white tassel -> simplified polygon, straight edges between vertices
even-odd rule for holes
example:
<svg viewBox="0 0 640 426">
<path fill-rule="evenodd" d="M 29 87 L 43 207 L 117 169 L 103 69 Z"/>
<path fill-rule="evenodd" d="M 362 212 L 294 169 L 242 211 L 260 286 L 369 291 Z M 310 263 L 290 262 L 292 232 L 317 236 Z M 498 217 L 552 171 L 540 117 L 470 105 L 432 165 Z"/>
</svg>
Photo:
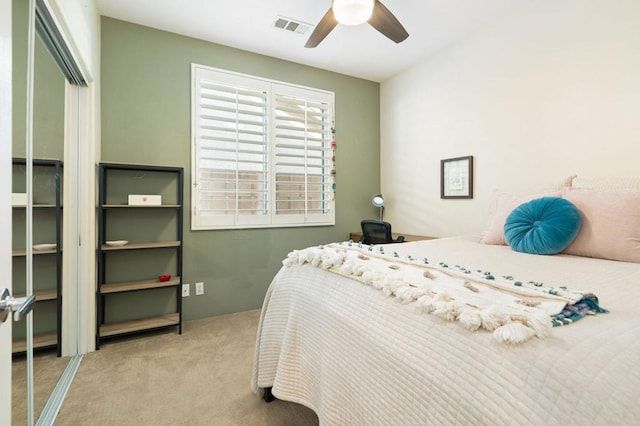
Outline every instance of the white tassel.
<svg viewBox="0 0 640 426">
<path fill-rule="evenodd" d="M 377 271 L 371 270 L 367 270 L 362 273 L 362 281 L 367 284 L 379 290 L 382 288 L 382 275 Z"/>
<path fill-rule="evenodd" d="M 467 306 L 460 314 L 458 317 L 458 319 L 463 326 L 472 331 L 479 329 L 482 325 L 482 317 L 480 313 L 477 309 L 473 308 Z"/>
<path fill-rule="evenodd" d="M 332 266 L 334 261 L 333 256 L 332 254 L 328 253 L 327 253 L 320 256 L 320 266 L 324 269 L 328 269 Z"/>
<path fill-rule="evenodd" d="M 398 288 L 405 285 L 403 281 L 399 279 L 395 278 L 384 278 L 382 286 L 382 291 L 385 296 L 389 296 L 394 295 Z"/>
<path fill-rule="evenodd" d="M 372 277 L 371 286 L 379 290 L 382 290 L 383 286 L 384 277 L 378 271 L 374 271 L 372 275 Z"/>
<path fill-rule="evenodd" d="M 492 331 L 505 324 L 508 318 L 507 315 L 494 305 L 482 311 L 481 310 L 482 323 L 482 327 L 488 331 Z"/>
<path fill-rule="evenodd" d="M 313 266 L 317 267 L 321 265 L 322 257 L 325 252 L 316 248 L 309 248 L 297 251 L 292 256 L 292 261 L 297 261 L 298 264 L 302 265 L 306 263 L 312 264 Z"/>
<path fill-rule="evenodd" d="M 435 309 L 432 313 L 446 320 L 451 321 L 455 320 L 457 318 L 459 311 L 459 303 L 455 301 L 448 302 L 435 302 Z"/>
<path fill-rule="evenodd" d="M 319 267 L 321 262 L 322 258 L 320 253 L 309 253 L 308 258 L 310 258 L 309 263 L 310 263 L 315 267 Z"/>
<path fill-rule="evenodd" d="M 400 288 L 396 291 L 396 295 L 401 301 L 404 304 L 410 303 L 416 300 L 420 297 L 425 294 L 426 290 L 408 285 Z"/>
<path fill-rule="evenodd" d="M 332 253 L 331 252 L 323 254 L 320 256 L 322 268 L 327 269 L 340 266 L 344 261 L 344 253 Z"/>
<path fill-rule="evenodd" d="M 465 310 L 466 305 L 458 301 L 454 300 L 449 302 L 448 306 L 449 314 L 447 318 L 447 319 L 452 321 L 457 319 L 460 314 Z"/>
<path fill-rule="evenodd" d="M 307 263 L 311 263 L 312 259 L 312 253 L 308 250 L 300 250 L 298 254 L 298 263 L 302 265 L 302 264 Z"/>
<path fill-rule="evenodd" d="M 282 262 L 283 266 L 289 267 L 296 263 L 298 263 L 299 253 L 296 249 L 288 254 L 287 258 L 285 258 Z"/>
<path fill-rule="evenodd" d="M 537 312 L 527 316 L 527 326 L 534 330 L 536 337 L 543 338 L 548 336 L 553 327 L 552 323 L 551 318 L 547 313 L 543 312 Z"/>
<path fill-rule="evenodd" d="M 354 268 L 353 272 L 352 274 L 356 276 L 363 276 L 364 273 L 370 271 L 369 267 L 368 267 L 364 265 L 356 265 Z"/>
<path fill-rule="evenodd" d="M 410 294 L 411 286 L 405 284 L 397 288 L 394 292 L 395 296 L 404 304 L 408 302 L 406 302 L 407 297 L 411 298 Z"/>
<path fill-rule="evenodd" d="M 536 332 L 532 329 L 517 321 L 509 323 L 498 328 L 493 333 L 493 335 L 496 340 L 509 344 L 520 344 L 530 339 L 535 336 Z"/>
<path fill-rule="evenodd" d="M 347 276 L 353 275 L 356 265 L 353 261 L 349 260 L 343 263 L 340 269 L 342 273 L 343 274 Z"/>
<path fill-rule="evenodd" d="M 445 319 L 449 316 L 448 306 L 448 302 L 451 300 L 450 296 L 446 293 L 442 292 L 435 295 L 433 298 L 432 307 L 433 305 L 432 313 L 441 317 Z"/>
<path fill-rule="evenodd" d="M 435 302 L 446 302 L 452 300 L 451 296 L 449 296 L 446 292 L 442 292 L 437 294 L 433 298 Z"/>
<path fill-rule="evenodd" d="M 366 270 L 368 271 L 364 271 L 361 275 L 362 282 L 371 286 L 374 280 L 374 272 L 370 270 Z"/>
<path fill-rule="evenodd" d="M 425 295 L 418 298 L 417 302 L 416 302 L 420 310 L 425 313 L 430 313 L 434 310 L 433 301 L 433 297 L 429 294 L 425 294 Z"/>
</svg>

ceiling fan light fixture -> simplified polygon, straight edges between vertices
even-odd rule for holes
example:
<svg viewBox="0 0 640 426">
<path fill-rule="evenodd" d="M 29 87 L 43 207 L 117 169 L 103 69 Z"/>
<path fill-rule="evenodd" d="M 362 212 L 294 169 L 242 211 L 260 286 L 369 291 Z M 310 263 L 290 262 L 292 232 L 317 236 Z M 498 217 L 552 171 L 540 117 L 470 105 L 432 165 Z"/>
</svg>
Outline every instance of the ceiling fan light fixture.
<svg viewBox="0 0 640 426">
<path fill-rule="evenodd" d="M 374 0 L 334 0 L 332 6 L 335 17 L 339 23 L 346 25 L 358 25 L 368 21 L 372 14 L 374 6 Z"/>
</svg>

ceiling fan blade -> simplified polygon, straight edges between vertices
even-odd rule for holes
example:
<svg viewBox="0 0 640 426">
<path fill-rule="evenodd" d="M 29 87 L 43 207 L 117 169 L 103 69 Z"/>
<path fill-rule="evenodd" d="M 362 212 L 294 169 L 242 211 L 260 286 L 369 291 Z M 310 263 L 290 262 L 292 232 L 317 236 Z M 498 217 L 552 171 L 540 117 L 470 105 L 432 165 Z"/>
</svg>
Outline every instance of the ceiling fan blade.
<svg viewBox="0 0 640 426">
<path fill-rule="evenodd" d="M 330 32 L 335 28 L 338 23 L 337 19 L 336 19 L 332 8 L 331 7 L 316 26 L 305 45 L 306 48 L 314 48 L 319 45 Z"/>
<path fill-rule="evenodd" d="M 381 33 L 396 43 L 399 43 L 405 40 L 409 35 L 408 33 L 402 25 L 397 19 L 379 0 L 375 0 L 373 12 L 371 17 L 368 21 L 368 23 Z"/>
</svg>

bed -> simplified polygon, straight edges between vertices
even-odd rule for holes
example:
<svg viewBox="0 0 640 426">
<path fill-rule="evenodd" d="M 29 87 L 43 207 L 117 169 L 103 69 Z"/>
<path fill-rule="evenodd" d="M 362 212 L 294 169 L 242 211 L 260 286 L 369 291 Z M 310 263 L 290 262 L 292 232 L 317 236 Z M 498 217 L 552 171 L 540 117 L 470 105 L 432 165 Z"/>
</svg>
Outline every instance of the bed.
<svg viewBox="0 0 640 426">
<path fill-rule="evenodd" d="M 418 296 L 372 284 L 352 271 L 346 274 L 318 261 L 299 261 L 300 250 L 292 252 L 268 289 L 261 314 L 251 384 L 255 393 L 262 394 L 266 389 L 277 398 L 305 405 L 315 411 L 322 425 L 508 424 L 535 425 L 566 424 L 640 424 L 640 317 L 637 310 L 640 297 L 640 263 L 562 254 L 546 256 L 515 252 L 510 246 L 481 244 L 477 235 L 386 245 L 383 249 L 344 242 L 309 249 L 348 253 L 367 261 L 384 262 L 422 271 L 428 263 L 430 275 L 450 271 L 457 277 L 471 276 L 468 294 L 483 292 L 487 280 L 514 285 L 518 282 L 542 284 L 542 288 L 566 288 L 595 293 L 600 306 L 609 312 L 583 316 L 579 321 L 541 331 L 530 338 L 515 342 L 498 338 L 494 329 L 474 328 L 427 308 Z"/>
</svg>

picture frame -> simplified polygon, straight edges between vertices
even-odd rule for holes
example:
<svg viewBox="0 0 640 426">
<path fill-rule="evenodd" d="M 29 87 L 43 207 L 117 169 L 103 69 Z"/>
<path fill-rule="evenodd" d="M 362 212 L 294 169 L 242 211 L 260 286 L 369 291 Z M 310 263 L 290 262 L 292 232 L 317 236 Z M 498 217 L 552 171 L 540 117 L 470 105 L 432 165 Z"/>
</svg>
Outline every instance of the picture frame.
<svg viewBox="0 0 640 426">
<path fill-rule="evenodd" d="M 445 159 L 441 160 L 441 199 L 469 199 L 473 198 L 473 156 L 460 157 Z"/>
</svg>

